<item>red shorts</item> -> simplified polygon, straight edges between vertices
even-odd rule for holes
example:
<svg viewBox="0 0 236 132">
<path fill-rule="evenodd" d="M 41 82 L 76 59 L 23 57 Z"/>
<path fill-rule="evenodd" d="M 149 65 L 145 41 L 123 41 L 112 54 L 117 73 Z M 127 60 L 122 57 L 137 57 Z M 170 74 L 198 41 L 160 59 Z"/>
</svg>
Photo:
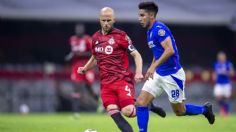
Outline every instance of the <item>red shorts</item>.
<svg viewBox="0 0 236 132">
<path fill-rule="evenodd" d="M 88 84 L 92 84 L 94 82 L 95 78 L 95 74 L 93 70 L 90 70 L 85 73 L 86 74 L 81 75 L 77 73 L 77 69 L 76 72 L 74 69 L 71 74 L 71 78 L 73 81 L 77 81 L 78 82 L 83 81 L 87 83 Z"/>
<path fill-rule="evenodd" d="M 121 80 L 111 84 L 101 84 L 101 96 L 103 103 L 104 107 L 107 108 L 107 106 L 111 104 L 115 104 L 121 109 L 128 105 L 134 105 L 135 101 L 135 94 L 134 85 L 133 83 L 129 83 L 125 81 Z"/>
<path fill-rule="evenodd" d="M 81 75 L 77 73 L 78 67 L 82 67 L 86 64 L 88 60 L 86 59 L 81 59 L 79 60 L 78 60 L 74 62 L 73 63 L 71 69 L 71 79 L 74 81 L 79 82 L 83 81 L 88 84 L 92 84 L 94 82 L 95 78 L 95 74 L 93 69 L 90 70 L 85 73 L 86 74 Z"/>
</svg>

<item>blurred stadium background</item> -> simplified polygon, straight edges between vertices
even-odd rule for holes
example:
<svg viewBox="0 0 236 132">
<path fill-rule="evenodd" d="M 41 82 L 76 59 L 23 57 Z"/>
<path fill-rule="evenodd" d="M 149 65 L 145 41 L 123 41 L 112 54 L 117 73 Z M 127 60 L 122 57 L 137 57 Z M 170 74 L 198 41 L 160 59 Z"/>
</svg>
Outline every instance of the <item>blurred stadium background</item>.
<svg viewBox="0 0 236 132">
<path fill-rule="evenodd" d="M 77 0 L 0 0 L 0 107 L 0 113 L 6 113 L 19 112 L 21 106 L 25 104 L 30 108 L 30 112 L 51 112 L 72 111 L 72 100 L 71 95 L 74 86 L 70 79 L 70 65 L 64 61 L 64 57 L 70 52 L 69 37 L 74 34 L 74 24 L 81 23 L 85 25 L 87 34 L 91 35 L 100 28 L 98 17 L 100 9 L 105 6 L 109 6 L 115 9 L 117 22 L 115 26 L 127 32 L 142 55 L 145 67 L 144 72 L 152 60 L 152 56 L 147 46 L 145 30 L 141 28 L 138 22 L 138 10 L 137 6 L 140 0 Z M 159 12 L 158 19 L 166 23 L 172 30 L 172 32 L 175 37 L 181 58 L 181 62 L 187 74 L 187 81 L 186 92 L 187 102 L 192 102 L 200 104 L 206 101 L 212 102 L 216 104 L 213 97 L 213 82 L 211 77 L 212 69 L 218 51 L 223 50 L 227 53 L 229 59 L 236 65 L 236 0 L 156 0 L 159 6 Z M 92 101 L 91 97 L 87 96 L 86 90 L 81 90 L 82 97 L 80 98 L 81 106 L 80 111 L 96 111 L 97 104 Z M 169 112 L 171 111 L 166 94 L 156 99 L 155 102 Z M 236 113 L 235 96 L 235 92 L 231 101 L 232 106 L 231 111 Z M 99 83 L 98 78 L 93 85 L 94 90 L 99 94 Z M 236 76 L 233 79 L 233 91 L 236 87 Z M 142 84 L 137 84 L 137 95 L 139 92 Z M 131 61 L 131 69 L 135 65 Z M 214 109 L 218 111 L 217 104 Z"/>
</svg>

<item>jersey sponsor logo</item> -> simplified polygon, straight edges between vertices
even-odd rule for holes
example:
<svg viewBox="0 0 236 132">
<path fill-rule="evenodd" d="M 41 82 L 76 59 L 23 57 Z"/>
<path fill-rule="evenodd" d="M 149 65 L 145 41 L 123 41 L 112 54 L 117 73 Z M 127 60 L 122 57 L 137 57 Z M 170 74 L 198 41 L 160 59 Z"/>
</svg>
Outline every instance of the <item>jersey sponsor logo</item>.
<svg viewBox="0 0 236 132">
<path fill-rule="evenodd" d="M 161 29 L 158 31 L 158 35 L 161 36 L 165 36 L 165 30 Z"/>
<path fill-rule="evenodd" d="M 149 48 L 152 48 L 156 46 L 154 44 L 153 41 L 149 41 L 148 44 Z"/>
<path fill-rule="evenodd" d="M 100 42 L 96 41 L 95 44 L 96 45 Z"/>
<path fill-rule="evenodd" d="M 77 51 L 81 52 L 85 52 L 86 48 L 86 44 L 85 40 L 81 40 L 78 45 L 72 45 L 72 51 L 77 52 Z"/>
<path fill-rule="evenodd" d="M 113 37 L 109 39 L 108 42 L 108 43 L 112 45 L 112 44 L 116 43 L 115 42 Z"/>
<path fill-rule="evenodd" d="M 101 53 L 102 51 L 103 53 L 103 47 L 95 47 L 95 52 Z"/>
<path fill-rule="evenodd" d="M 108 45 L 108 46 L 105 47 L 105 53 L 108 54 L 112 54 L 113 50 L 113 47 Z"/>
</svg>

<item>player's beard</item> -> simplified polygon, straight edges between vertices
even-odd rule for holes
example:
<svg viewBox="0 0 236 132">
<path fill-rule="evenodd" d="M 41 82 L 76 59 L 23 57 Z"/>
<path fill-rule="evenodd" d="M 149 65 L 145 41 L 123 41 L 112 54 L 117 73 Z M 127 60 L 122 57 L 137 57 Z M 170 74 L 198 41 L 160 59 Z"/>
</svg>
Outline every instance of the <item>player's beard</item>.
<svg viewBox="0 0 236 132">
<path fill-rule="evenodd" d="M 103 32 L 106 34 L 110 32 L 112 28 L 112 25 L 111 27 L 107 26 L 104 26 L 103 28 Z"/>
<path fill-rule="evenodd" d="M 148 29 L 149 29 L 150 24 L 150 20 L 145 21 L 147 22 L 140 22 L 140 24 L 143 28 Z"/>
</svg>

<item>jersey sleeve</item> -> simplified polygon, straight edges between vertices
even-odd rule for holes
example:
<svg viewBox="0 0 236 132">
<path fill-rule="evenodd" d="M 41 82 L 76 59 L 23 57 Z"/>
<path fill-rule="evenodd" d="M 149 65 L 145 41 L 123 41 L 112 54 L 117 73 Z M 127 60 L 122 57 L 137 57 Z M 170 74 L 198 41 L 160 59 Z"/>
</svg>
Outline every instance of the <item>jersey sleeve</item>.
<svg viewBox="0 0 236 132">
<path fill-rule="evenodd" d="M 129 36 L 125 33 L 123 33 L 121 37 L 120 42 L 121 47 L 125 48 L 126 50 L 131 43 L 132 45 L 132 42 Z"/>
<path fill-rule="evenodd" d="M 95 55 L 95 45 L 96 41 L 93 37 L 91 40 L 91 49 L 92 55 Z"/>
<path fill-rule="evenodd" d="M 69 39 L 69 43 L 71 46 L 75 44 L 76 44 L 77 39 L 76 38 L 75 36 L 71 36 Z"/>
<path fill-rule="evenodd" d="M 216 61 L 213 65 L 214 71 L 215 72 L 217 73 L 217 65 Z"/>
<path fill-rule="evenodd" d="M 170 36 L 170 35 L 166 28 L 164 27 L 157 27 L 155 31 L 156 31 L 155 34 L 156 37 L 160 43 L 163 42 L 166 38 Z"/>
<path fill-rule="evenodd" d="M 84 38 L 86 42 L 86 51 L 90 51 L 92 47 L 92 38 L 90 36 L 86 35 Z"/>
</svg>

